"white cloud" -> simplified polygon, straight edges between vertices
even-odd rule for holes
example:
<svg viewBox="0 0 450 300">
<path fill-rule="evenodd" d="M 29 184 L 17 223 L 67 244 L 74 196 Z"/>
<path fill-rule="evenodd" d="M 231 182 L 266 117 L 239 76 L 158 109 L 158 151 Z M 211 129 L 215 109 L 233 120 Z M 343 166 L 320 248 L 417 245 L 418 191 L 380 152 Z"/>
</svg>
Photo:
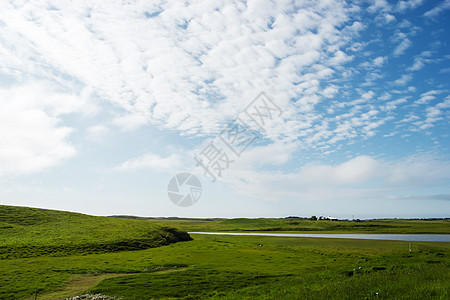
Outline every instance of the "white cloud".
<svg viewBox="0 0 450 300">
<path fill-rule="evenodd" d="M 416 71 L 422 69 L 425 65 L 424 60 L 421 58 L 416 58 L 413 65 L 409 68 L 407 69 L 410 71 Z"/>
<path fill-rule="evenodd" d="M 86 128 L 87 136 L 90 140 L 97 141 L 101 141 L 109 131 L 109 129 L 107 126 L 101 124 L 97 125 L 96 125 Z"/>
<path fill-rule="evenodd" d="M 322 93 L 324 97 L 328 98 L 332 98 L 337 94 L 339 90 L 337 86 L 333 85 L 330 85 L 325 88 Z"/>
<path fill-rule="evenodd" d="M 403 29 L 406 28 L 412 28 L 413 26 L 413 24 L 409 21 L 406 19 L 402 20 L 398 25 L 398 27 Z"/>
<path fill-rule="evenodd" d="M 361 98 L 365 100 L 369 100 L 372 99 L 375 94 L 373 91 L 369 91 L 364 93 L 361 95 Z"/>
<path fill-rule="evenodd" d="M 389 163 L 385 165 L 386 170 L 385 173 L 386 175 L 385 180 L 387 184 L 394 186 L 410 186 L 433 185 L 437 185 L 443 181 L 449 179 L 449 174 L 444 170 L 450 166 L 448 161 L 437 158 L 427 154 L 423 154 L 419 155 L 413 155 L 399 161 Z"/>
<path fill-rule="evenodd" d="M 411 41 L 408 38 L 404 37 L 401 40 L 401 41 L 396 47 L 393 52 L 394 57 L 395 56 L 399 56 L 403 54 L 406 50 L 407 49 L 412 45 Z"/>
<path fill-rule="evenodd" d="M 370 69 L 373 68 L 378 68 L 383 66 L 387 60 L 387 58 L 382 56 L 380 56 L 375 58 L 371 61 L 367 61 L 361 64 L 362 67 Z"/>
<path fill-rule="evenodd" d="M 379 11 L 383 11 L 383 12 L 392 10 L 391 9 L 391 7 L 389 3 L 385 0 L 372 0 L 368 2 L 372 4 L 368 7 L 368 11 L 371 13 L 374 13 Z"/>
<path fill-rule="evenodd" d="M 385 63 L 386 59 L 385 57 L 380 56 L 376 58 L 373 61 L 373 65 L 377 67 L 379 67 L 383 65 Z"/>
<path fill-rule="evenodd" d="M 32 3 L 28 6 L 15 8 L 7 5 L 0 15 L 9 15 L 3 31 L 14 38 L 2 44 L 7 52 L 3 60 L 9 73 L 27 66 L 26 74 L 58 80 L 69 77 L 80 86 L 113 107 L 116 113 L 109 124 L 130 132 L 150 123 L 162 129 L 176 130 L 182 135 L 207 136 L 217 134 L 223 124 L 236 116 L 261 90 L 265 90 L 285 112 L 284 119 L 274 126 L 269 137 L 284 136 L 288 133 L 291 137 L 302 136 L 306 144 L 316 147 L 324 147 L 361 136 L 366 138 L 383 121 L 358 119 L 354 116 L 372 111 L 370 102 L 375 92 L 361 92 L 361 98 L 352 103 L 352 110 L 328 108 L 338 116 L 325 127 L 320 124 L 324 117 L 316 110 L 316 106 L 339 95 L 339 102 L 348 88 L 337 80 L 341 76 L 358 76 L 356 72 L 349 75 L 342 75 L 352 70 L 343 68 L 356 54 L 350 50 L 358 33 L 366 28 L 359 20 L 352 19 L 359 8 L 345 3 L 324 1 L 314 4 L 304 2 L 294 7 L 291 3 L 263 4 L 250 1 L 247 6 L 239 2 L 209 3 L 151 3 L 137 1 L 134 5 L 116 4 L 98 6 L 87 3 L 67 3 L 63 5 L 54 5 L 56 9 L 50 11 L 45 3 Z M 391 10 L 387 1 L 373 1 L 370 10 L 386 14 Z M 388 56 L 376 56 L 368 62 L 368 68 L 380 68 L 386 64 Z M 398 44 L 395 54 L 404 53 L 404 41 L 409 41 L 405 34 L 399 34 L 394 38 Z M 384 75 L 375 71 L 365 77 L 366 85 L 372 85 Z M 94 127 L 88 130 L 90 138 L 101 135 Z M 401 77 L 396 84 L 406 84 L 409 78 Z M 33 19 L 31 15 L 40 15 L 39 22 Z M 317 128 L 305 130 L 305 125 Z M 19 44 L 21 51 L 13 51 Z"/>
<path fill-rule="evenodd" d="M 18 82 L 30 82 L 42 77 L 57 83 L 65 91 L 38 98 L 32 106 L 44 112 L 53 122 L 49 129 L 66 129 L 59 139 L 62 144 L 71 146 L 67 141 L 69 130 L 58 123 L 60 117 L 70 113 L 98 113 L 98 108 L 85 99 L 99 98 L 118 112 L 107 126 L 114 125 L 123 130 L 134 130 L 149 123 L 165 130 L 175 130 L 182 135 L 215 135 L 225 122 L 235 117 L 261 90 L 265 90 L 285 112 L 282 119 L 268 131 L 269 145 L 252 150 L 253 157 L 270 156 L 273 164 L 282 164 L 290 159 L 298 144 L 291 141 L 278 142 L 274 136 L 288 136 L 293 140 L 301 139 L 303 146 L 334 152 L 341 142 L 375 135 L 376 129 L 392 119 L 393 112 L 406 98 L 378 104 L 377 100 L 387 100 L 391 95 L 377 96 L 378 88 L 364 88 L 383 76 L 380 69 L 388 63 L 387 53 L 374 54 L 367 52 L 367 63 L 360 65 L 374 71 L 365 77 L 366 82 L 354 97 L 349 95 L 355 87 L 348 86 L 348 78 L 360 76 L 360 70 L 342 67 L 350 62 L 371 43 L 379 43 L 381 39 L 356 45 L 354 40 L 362 30 L 367 28 L 356 14 L 360 8 L 340 1 L 301 2 L 296 4 L 289 2 L 264 2 L 250 1 L 246 4 L 232 1 L 200 3 L 196 2 L 158 2 L 138 1 L 132 5 L 117 2 L 103 5 L 87 2 L 68 2 L 57 4 L 44 1 L 16 7 L 7 3 L 0 13 L 0 17 L 6 25 L 0 28 L 1 71 Z M 177 165 L 177 156 L 161 157 L 150 154 L 121 164 L 118 169 L 137 169 L 141 166 L 167 170 L 170 161 Z M 397 32 L 393 39 L 395 43 L 394 56 L 401 56 L 411 45 L 412 34 Z M 386 1 L 370 1 L 369 12 L 384 16 L 386 21 L 393 20 L 391 5 Z M 92 139 L 101 136 L 110 130 L 103 124 L 98 124 L 85 130 Z M 400 1 L 397 6 L 403 10 L 416 8 L 420 3 Z M 393 83 L 406 86 L 412 79 L 412 75 L 406 73 Z M 410 71 L 419 70 L 427 55 L 423 52 Z M 412 29 L 412 24 L 404 21 L 400 27 Z M 327 106 L 326 98 L 337 101 Z M 285 151 L 283 155 L 276 156 L 276 151 Z M 70 93 L 66 90 L 82 92 Z M 429 111 L 431 121 L 433 112 Z"/>
<path fill-rule="evenodd" d="M 61 115 L 77 112 L 84 101 L 79 97 L 47 90 L 50 86 L 42 84 L 16 87 L 9 89 L 0 89 L 0 175 L 18 175 L 35 173 L 57 165 L 66 160 L 73 157 L 76 153 L 76 149 L 67 141 L 73 128 L 61 125 Z"/>
<path fill-rule="evenodd" d="M 282 165 L 288 162 L 294 152 L 294 151 L 298 149 L 298 145 L 294 142 L 290 142 L 284 143 L 280 141 L 263 146 L 257 146 L 250 148 L 246 150 L 243 156 L 239 158 L 236 163 L 241 166 L 251 166 L 257 169 L 259 167 L 263 167 L 271 165 Z"/>
<path fill-rule="evenodd" d="M 415 125 L 419 126 L 420 129 L 425 130 L 434 127 L 436 122 L 443 120 L 445 117 L 445 113 L 450 107 L 450 96 L 448 96 L 441 102 L 440 102 L 433 106 L 429 106 L 425 108 L 425 119 L 414 123 Z M 427 96 L 429 97 L 435 97 L 433 96 L 429 96 L 433 94 L 431 93 Z M 426 95 L 425 97 L 421 99 L 426 99 L 427 97 Z M 429 91 L 432 92 L 437 92 L 435 91 Z M 416 103 L 420 101 L 419 99 Z M 425 101 L 428 102 L 429 100 Z"/>
<path fill-rule="evenodd" d="M 136 113 L 132 114 L 128 114 L 116 117 L 113 121 L 113 124 L 121 128 L 125 131 L 131 131 L 136 129 L 146 124 L 147 124 L 148 120 L 145 115 L 139 113 Z"/>
<path fill-rule="evenodd" d="M 414 121 L 416 121 L 420 119 L 421 118 L 416 115 L 412 114 L 411 114 L 405 118 L 400 120 L 400 121 L 397 122 L 401 123 L 410 123 Z"/>
<path fill-rule="evenodd" d="M 390 111 L 395 109 L 401 104 L 403 104 L 407 102 L 407 97 L 402 98 L 398 99 L 397 99 L 393 101 L 387 102 L 383 109 L 386 110 Z"/>
<path fill-rule="evenodd" d="M 413 188 L 440 185 L 450 179 L 448 171 L 450 162 L 428 154 L 418 154 L 394 161 L 384 161 L 370 156 L 360 155 L 338 164 L 330 164 L 310 163 L 304 166 L 296 172 L 287 173 L 277 172 L 259 172 L 246 168 L 230 171 L 223 180 L 232 185 L 237 193 L 268 201 L 279 201 L 287 198 L 299 200 L 305 197 L 309 200 L 330 199 L 351 199 L 360 200 L 364 198 L 371 198 L 386 191 L 402 190 L 406 188 Z"/>
<path fill-rule="evenodd" d="M 400 132 L 395 131 L 393 132 L 391 132 L 387 134 L 384 134 L 383 137 L 391 137 L 396 135 Z"/>
<path fill-rule="evenodd" d="M 356 184 L 368 181 L 376 177 L 379 171 L 380 165 L 377 161 L 370 157 L 366 156 L 358 156 L 339 165 L 334 166 L 328 165 L 308 165 L 304 167 L 298 175 L 295 175 L 297 181 L 303 185 L 308 185 L 317 186 L 321 185 L 328 186 L 333 185 Z"/>
<path fill-rule="evenodd" d="M 424 0 L 408 0 L 406 1 L 402 0 L 397 3 L 396 9 L 400 12 L 406 12 L 407 10 L 411 10 L 416 8 L 423 4 Z"/>
<path fill-rule="evenodd" d="M 387 92 L 385 92 L 382 96 L 378 97 L 378 99 L 384 101 L 388 100 L 392 98 L 392 95 Z"/>
<path fill-rule="evenodd" d="M 152 153 L 146 153 L 144 155 L 130 159 L 117 166 L 113 168 L 113 170 L 120 171 L 130 171 L 145 170 L 149 170 L 157 172 L 165 172 L 174 171 L 182 165 L 181 158 L 178 154 L 172 154 L 166 157 L 162 157 Z"/>
<path fill-rule="evenodd" d="M 430 51 L 424 51 L 419 55 L 415 56 L 413 65 L 407 69 L 410 71 L 416 71 L 420 70 L 428 63 L 436 62 L 438 60 L 434 60 L 430 58 L 432 54 L 432 52 Z"/>
<path fill-rule="evenodd" d="M 386 23 L 390 23 L 396 21 L 396 20 L 395 16 L 394 16 L 390 14 L 385 14 L 383 15 L 385 22 Z"/>
<path fill-rule="evenodd" d="M 352 56 L 347 55 L 347 54 L 342 51 L 338 51 L 334 54 L 336 55 L 329 60 L 329 61 L 331 65 L 341 65 L 346 63 L 352 60 Z"/>
<path fill-rule="evenodd" d="M 408 82 L 412 80 L 412 75 L 408 74 L 403 74 L 400 78 L 394 81 L 395 84 L 398 85 L 402 85 L 402 86 L 407 84 Z"/>
<path fill-rule="evenodd" d="M 432 9 L 428 11 L 424 14 L 425 17 L 432 18 L 436 17 L 444 11 L 450 9 L 450 0 L 445 0 Z"/>
<path fill-rule="evenodd" d="M 352 55 L 343 51 L 364 26 L 356 20 L 340 30 L 350 19 L 356 8 L 341 2 L 322 1 L 314 4 L 305 2 L 295 6 L 291 3 L 261 3 L 250 1 L 247 6 L 239 2 L 207 3 L 187 2 L 153 3 L 138 1 L 132 5 L 117 2 L 98 6 L 88 2 L 49 3 L 45 1 L 17 7 L 7 4 L 0 12 L 0 18 L 6 22 L 1 30 L 8 39 L 0 41 L 5 54 L 0 59 L 5 71 L 16 79 L 42 77 L 58 81 L 67 78 L 95 92 L 97 96 L 122 111 L 112 123 L 126 130 L 134 130 L 146 124 L 153 124 L 164 129 L 176 130 L 189 135 L 207 135 L 217 132 L 221 123 L 232 118 L 263 89 L 269 92 L 277 101 L 295 114 L 296 107 L 289 105 L 289 100 L 305 96 L 298 102 L 303 104 L 299 110 L 312 110 L 322 97 L 331 97 L 336 91 L 331 87 L 322 94 L 320 90 L 321 82 L 334 76 L 335 70 L 351 60 Z"/>
<path fill-rule="evenodd" d="M 431 101 L 437 98 L 434 96 L 440 94 L 444 91 L 438 90 L 432 90 L 421 94 L 420 99 L 414 102 L 414 105 L 418 105 L 427 104 Z"/>
</svg>

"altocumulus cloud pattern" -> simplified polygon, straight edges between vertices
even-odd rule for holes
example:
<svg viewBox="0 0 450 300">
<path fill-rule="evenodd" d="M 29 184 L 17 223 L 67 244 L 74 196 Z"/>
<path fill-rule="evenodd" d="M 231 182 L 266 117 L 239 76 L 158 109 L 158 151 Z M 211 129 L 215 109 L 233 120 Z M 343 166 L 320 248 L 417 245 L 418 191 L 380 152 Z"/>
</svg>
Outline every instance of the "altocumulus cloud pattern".
<svg viewBox="0 0 450 300">
<path fill-rule="evenodd" d="M 251 148 L 223 181 L 242 196 L 275 201 L 282 199 L 359 199 L 368 195 L 380 199 L 448 199 L 448 122 L 450 102 L 448 76 L 450 72 L 449 39 L 449 1 L 319 1 L 2 1 L 0 15 L 0 176 L 34 175 L 55 166 L 66 166 L 84 157 L 89 145 L 110 139 L 118 132 L 137 133 L 146 128 L 155 128 L 174 145 L 160 152 L 160 145 L 144 145 L 141 151 L 116 150 L 116 159 L 97 167 L 115 172 L 142 170 L 172 174 L 181 169 L 189 170 L 189 156 L 200 148 L 201 142 L 191 143 L 188 139 L 203 139 L 217 135 L 231 119 L 262 91 L 271 96 L 283 112 L 283 118 L 273 123 L 259 143 Z M 406 192 L 419 181 L 424 190 Z M 168 136 L 174 133 L 180 137 L 178 141 Z M 349 192 L 348 186 L 360 187 Z M 97 164 L 95 157 L 88 164 Z"/>
</svg>

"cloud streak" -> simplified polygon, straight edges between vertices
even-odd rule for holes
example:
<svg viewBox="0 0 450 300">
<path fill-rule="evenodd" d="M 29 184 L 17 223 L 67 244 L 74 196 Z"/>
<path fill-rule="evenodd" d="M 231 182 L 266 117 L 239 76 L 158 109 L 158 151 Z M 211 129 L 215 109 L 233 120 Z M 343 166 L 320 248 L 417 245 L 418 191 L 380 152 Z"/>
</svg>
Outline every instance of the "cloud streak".
<svg viewBox="0 0 450 300">
<path fill-rule="evenodd" d="M 166 172 L 173 171 L 182 166 L 180 155 L 172 154 L 166 157 L 162 157 L 158 155 L 151 153 L 146 153 L 144 155 L 130 159 L 117 166 L 112 169 L 115 171 L 127 171 L 150 170 L 156 172 Z"/>
<path fill-rule="evenodd" d="M 450 0 L 445 0 L 432 9 L 428 11 L 424 14 L 425 17 L 430 18 L 434 18 L 436 17 L 445 11 L 450 9 Z"/>
</svg>

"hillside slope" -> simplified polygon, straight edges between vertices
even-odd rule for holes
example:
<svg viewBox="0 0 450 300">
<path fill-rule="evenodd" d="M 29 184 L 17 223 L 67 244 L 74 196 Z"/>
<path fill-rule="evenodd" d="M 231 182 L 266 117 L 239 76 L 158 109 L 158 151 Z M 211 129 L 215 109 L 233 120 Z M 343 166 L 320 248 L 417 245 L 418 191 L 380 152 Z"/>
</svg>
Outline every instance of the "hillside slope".
<svg viewBox="0 0 450 300">
<path fill-rule="evenodd" d="M 188 241 L 192 238 L 184 231 L 139 220 L 131 220 L 92 216 L 68 212 L 22 207 L 6 206 L 0 205 L 0 259 L 44 256 L 61 256 L 79 254 L 101 253 L 143 249 L 161 246 L 181 241 Z"/>
</svg>

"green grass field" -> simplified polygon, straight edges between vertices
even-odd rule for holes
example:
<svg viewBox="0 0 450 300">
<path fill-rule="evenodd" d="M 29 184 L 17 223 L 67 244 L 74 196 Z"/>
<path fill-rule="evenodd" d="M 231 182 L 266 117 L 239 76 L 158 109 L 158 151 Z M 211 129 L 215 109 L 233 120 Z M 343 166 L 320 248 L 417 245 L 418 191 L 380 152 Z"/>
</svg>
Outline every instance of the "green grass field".
<svg viewBox="0 0 450 300">
<path fill-rule="evenodd" d="M 4 255 L 0 260 L 0 299 L 56 299 L 85 294 L 100 294 L 130 299 L 184 298 L 189 299 L 213 298 L 236 299 L 448 299 L 450 295 L 448 284 L 450 280 L 450 243 L 413 242 L 411 252 L 408 242 L 334 239 L 238 236 L 209 236 L 192 234 L 193 241 L 183 231 L 170 229 L 166 226 L 175 224 L 178 229 L 193 230 L 194 226 L 183 226 L 180 220 L 167 220 L 160 222 L 94 217 L 63 212 L 0 206 L 0 220 L 1 246 L 10 249 L 20 249 L 28 244 L 31 250 L 20 256 Z M 97 245 L 121 245 L 121 240 L 134 245 L 133 240 L 140 240 L 146 237 L 155 237 L 158 242 L 145 249 L 102 248 Z M 438 221 L 419 226 L 420 221 L 413 221 L 411 227 L 433 232 L 428 225 L 440 233 L 443 228 Z M 71 246 L 51 253 L 38 249 L 49 249 L 57 243 Z M 399 226 L 409 222 L 401 219 Z M 248 222 L 238 220 L 248 228 Z M 389 221 L 394 227 L 397 221 Z M 78 244 L 84 247 L 71 247 Z"/>
<path fill-rule="evenodd" d="M 385 219 L 354 221 L 336 221 L 320 220 L 314 221 L 297 218 L 276 218 L 269 219 L 265 218 L 251 219 L 240 218 L 234 219 L 188 219 L 166 218 L 140 218 L 158 224 L 175 227 L 189 231 L 196 231 L 213 232 L 217 231 L 226 232 L 244 232 L 248 231 L 279 232 L 288 231 L 302 233 L 381 233 L 424 234 L 428 233 L 441 234 L 450 234 L 450 219 L 432 220 Z"/>
</svg>

